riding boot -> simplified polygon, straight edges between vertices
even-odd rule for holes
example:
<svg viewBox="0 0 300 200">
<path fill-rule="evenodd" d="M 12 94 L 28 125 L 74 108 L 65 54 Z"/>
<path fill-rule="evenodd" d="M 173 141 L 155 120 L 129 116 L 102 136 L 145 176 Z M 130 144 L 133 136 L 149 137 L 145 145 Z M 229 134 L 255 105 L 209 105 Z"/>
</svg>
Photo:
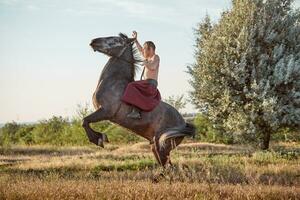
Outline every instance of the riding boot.
<svg viewBox="0 0 300 200">
<path fill-rule="evenodd" d="M 132 110 L 128 115 L 127 113 L 127 117 L 135 119 L 141 119 L 140 109 L 134 106 L 132 106 Z"/>
</svg>

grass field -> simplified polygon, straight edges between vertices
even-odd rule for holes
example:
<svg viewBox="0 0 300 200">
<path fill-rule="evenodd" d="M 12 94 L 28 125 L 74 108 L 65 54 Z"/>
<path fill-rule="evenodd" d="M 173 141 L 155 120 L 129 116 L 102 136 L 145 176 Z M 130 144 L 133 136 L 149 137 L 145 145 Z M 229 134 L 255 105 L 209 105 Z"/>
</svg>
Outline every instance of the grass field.
<svg viewBox="0 0 300 200">
<path fill-rule="evenodd" d="M 93 146 L 81 147 L 25 146 L 16 146 L 0 149 L 0 199 L 173 199 L 300 199 L 300 144 L 273 144 L 270 152 L 256 151 L 249 147 L 243 146 L 233 146 L 204 143 L 184 143 L 172 152 L 174 168 L 164 171 L 165 177 L 157 183 L 152 182 L 153 176 L 158 174 L 161 170 L 157 165 L 147 143 L 138 143 L 131 145 L 108 145 L 103 149 Z"/>
</svg>

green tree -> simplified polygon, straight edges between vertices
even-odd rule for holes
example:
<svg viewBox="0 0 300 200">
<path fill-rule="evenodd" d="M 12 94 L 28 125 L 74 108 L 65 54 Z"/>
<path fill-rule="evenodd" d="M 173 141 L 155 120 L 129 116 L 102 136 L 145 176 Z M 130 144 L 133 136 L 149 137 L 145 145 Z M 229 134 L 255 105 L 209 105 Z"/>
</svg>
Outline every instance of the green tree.
<svg viewBox="0 0 300 200">
<path fill-rule="evenodd" d="M 0 130 L 0 145 L 8 145 L 12 143 L 17 143 L 19 139 L 17 136 L 17 133 L 21 126 L 21 125 L 17 123 L 14 121 L 13 121 L 5 124 Z"/>
<path fill-rule="evenodd" d="M 191 95 L 196 106 L 205 110 L 209 119 L 227 132 L 254 142 L 261 141 L 261 149 L 268 149 L 269 145 L 270 135 L 283 127 L 299 127 L 300 121 L 300 22 L 300 10 L 292 10 L 291 4 L 293 0 L 232 0 L 232 10 L 223 12 L 220 21 L 212 26 L 208 17 L 197 26 L 196 33 L 196 40 L 195 63 L 187 68 L 192 78 L 190 82 L 193 87 Z"/>
<path fill-rule="evenodd" d="M 179 112 L 184 108 L 185 108 L 187 101 L 184 99 L 184 95 L 176 96 L 172 95 L 172 96 L 167 97 L 169 98 L 164 99 L 165 102 L 171 105 L 176 108 Z"/>
<path fill-rule="evenodd" d="M 32 131 L 34 130 L 35 126 L 35 125 L 28 124 L 24 124 L 22 125 L 21 125 L 17 132 L 16 131 L 16 135 L 15 133 L 17 139 L 15 143 L 24 144 L 28 145 L 35 144 L 36 142 L 35 138 Z"/>
<path fill-rule="evenodd" d="M 214 124 L 204 115 L 200 113 L 198 113 L 195 118 L 194 117 L 193 123 L 196 127 L 197 133 L 199 134 L 196 134 L 196 139 L 207 142 L 219 143 L 232 144 L 233 142 L 233 138 L 231 134 L 228 134 L 225 132 L 220 131 L 214 128 Z"/>
<path fill-rule="evenodd" d="M 66 143 L 66 136 L 67 132 L 65 128 L 69 126 L 69 120 L 66 118 L 61 117 L 63 116 L 53 116 L 52 118 L 45 120 L 40 120 L 32 131 L 32 133 L 36 139 L 36 141 L 40 144 L 63 145 Z"/>
</svg>

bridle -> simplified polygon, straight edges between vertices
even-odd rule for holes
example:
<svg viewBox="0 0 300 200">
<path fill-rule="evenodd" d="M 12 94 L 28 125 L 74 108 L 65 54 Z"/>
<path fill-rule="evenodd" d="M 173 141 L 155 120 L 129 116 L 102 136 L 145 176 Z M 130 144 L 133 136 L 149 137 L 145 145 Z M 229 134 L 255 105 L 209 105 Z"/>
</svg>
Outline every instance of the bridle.
<svg viewBox="0 0 300 200">
<path fill-rule="evenodd" d="M 122 60 L 130 64 L 135 64 L 135 61 L 131 62 L 126 59 L 125 59 L 121 57 L 124 53 L 126 49 L 127 49 L 130 44 L 131 46 L 131 42 L 129 43 L 127 43 L 121 50 L 118 55 L 109 54 L 111 57 Z M 145 70 L 145 67 L 144 66 L 140 79 L 141 81 Z"/>
<path fill-rule="evenodd" d="M 126 49 L 127 49 L 130 44 L 131 46 L 131 42 L 129 43 L 127 43 L 121 50 L 118 55 L 109 54 L 110 56 L 124 61 L 130 64 L 134 64 L 135 62 L 136 61 L 131 61 L 133 62 L 126 60 L 128 59 L 125 59 L 121 57 L 124 53 Z"/>
</svg>

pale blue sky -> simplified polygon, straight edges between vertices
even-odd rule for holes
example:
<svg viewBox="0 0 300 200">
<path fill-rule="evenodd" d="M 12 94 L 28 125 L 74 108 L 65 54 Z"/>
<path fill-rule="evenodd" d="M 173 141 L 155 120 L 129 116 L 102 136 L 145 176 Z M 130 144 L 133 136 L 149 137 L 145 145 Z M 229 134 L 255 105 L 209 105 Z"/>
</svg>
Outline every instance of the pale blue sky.
<svg viewBox="0 0 300 200">
<path fill-rule="evenodd" d="M 159 89 L 163 98 L 173 95 L 185 94 L 188 98 L 187 92 L 192 89 L 188 83 L 189 76 L 184 72 L 188 64 L 193 62 L 193 50 L 194 38 L 192 29 L 207 13 L 216 21 L 219 17 L 220 13 L 230 7 L 230 0 L 192 0 L 186 1 L 178 0 L 168 1 L 154 0 L 150 1 L 138 0 L 54 0 L 50 1 L 42 0 L 0 0 L 0 118 L 0 124 L 13 120 L 19 122 L 46 119 L 54 115 L 70 116 L 75 114 L 77 104 L 91 103 L 91 99 L 101 71 L 108 59 L 105 55 L 93 52 L 88 44 L 95 37 L 116 35 L 121 31 L 131 36 L 132 29 L 139 33 L 139 40 L 142 44 L 146 40 L 154 41 L 161 59 L 159 78 Z M 189 104 L 185 111 L 194 112 L 193 106 Z M 300 0 L 296 0 L 299 6 Z"/>
</svg>

